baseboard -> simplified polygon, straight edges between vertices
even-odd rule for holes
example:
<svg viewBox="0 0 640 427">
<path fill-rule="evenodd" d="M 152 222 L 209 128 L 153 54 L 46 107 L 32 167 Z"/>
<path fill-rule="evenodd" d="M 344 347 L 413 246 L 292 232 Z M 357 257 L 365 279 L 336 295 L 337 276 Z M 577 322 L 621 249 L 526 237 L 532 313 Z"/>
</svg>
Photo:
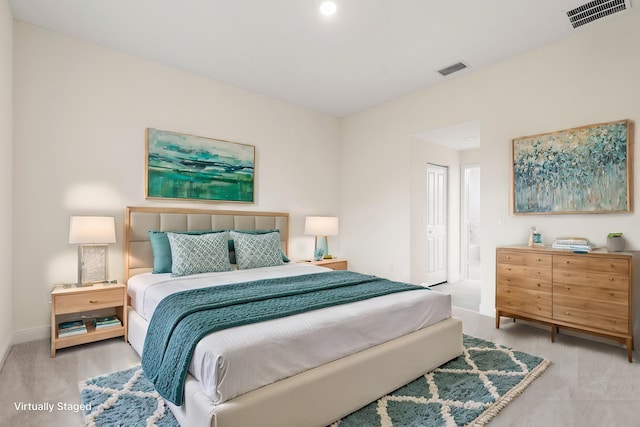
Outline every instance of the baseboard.
<svg viewBox="0 0 640 427">
<path fill-rule="evenodd" d="M 42 326 L 44 327 L 35 328 L 21 331 L 17 331 L 13 333 L 12 345 L 43 339 L 49 339 L 50 337 L 51 330 L 49 326 Z"/>
<path fill-rule="evenodd" d="M 492 302 L 492 304 L 483 304 L 481 303 L 479 307 L 479 312 L 482 314 L 487 315 L 485 316 L 495 317 L 495 306 Z"/>
<path fill-rule="evenodd" d="M 1 343 L 0 346 L 0 372 L 4 366 L 5 362 L 12 347 L 11 342 L 7 341 L 8 342 Z"/>
</svg>

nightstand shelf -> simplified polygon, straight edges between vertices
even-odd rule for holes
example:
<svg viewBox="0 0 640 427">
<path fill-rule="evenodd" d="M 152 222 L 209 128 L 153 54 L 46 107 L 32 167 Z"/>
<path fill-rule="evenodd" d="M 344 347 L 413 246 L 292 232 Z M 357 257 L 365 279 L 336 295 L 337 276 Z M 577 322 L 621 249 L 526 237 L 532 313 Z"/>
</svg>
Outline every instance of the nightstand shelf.
<svg viewBox="0 0 640 427">
<path fill-rule="evenodd" d="M 312 264 L 333 269 L 334 270 L 348 270 L 348 261 L 345 259 L 340 259 L 334 258 L 336 259 L 324 259 L 316 261 L 304 261 Z"/>
<path fill-rule="evenodd" d="M 51 356 L 56 357 L 56 350 L 73 346 L 121 336 L 127 341 L 126 285 L 117 283 L 115 284 L 99 284 L 83 287 L 56 287 L 51 293 L 52 312 L 51 319 Z M 96 330 L 92 321 L 84 321 L 88 332 L 81 334 L 62 337 L 58 337 L 58 324 L 62 321 L 79 317 L 86 312 L 96 312 L 104 309 L 114 309 L 115 315 L 121 322 L 121 326 L 113 326 Z"/>
</svg>

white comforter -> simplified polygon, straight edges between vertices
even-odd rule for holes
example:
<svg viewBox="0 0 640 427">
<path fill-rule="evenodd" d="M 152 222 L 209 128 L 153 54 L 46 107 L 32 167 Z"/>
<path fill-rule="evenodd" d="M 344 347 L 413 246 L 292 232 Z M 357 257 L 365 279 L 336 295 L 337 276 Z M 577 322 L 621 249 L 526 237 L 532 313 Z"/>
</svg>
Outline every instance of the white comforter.
<svg viewBox="0 0 640 427">
<path fill-rule="evenodd" d="M 263 386 L 431 325 L 451 316 L 450 296 L 436 291 L 425 290 L 402 292 L 358 302 L 332 307 L 259 323 L 237 327 L 213 333 L 202 339 L 195 349 L 189 372 L 201 382 L 206 393 L 217 404 Z M 261 279 L 299 275 L 332 270 L 303 263 L 291 263 L 282 266 L 171 278 L 169 274 L 143 274 L 132 277 L 128 284 L 132 307 L 149 322 L 156 307 L 166 295 L 185 290 Z"/>
</svg>

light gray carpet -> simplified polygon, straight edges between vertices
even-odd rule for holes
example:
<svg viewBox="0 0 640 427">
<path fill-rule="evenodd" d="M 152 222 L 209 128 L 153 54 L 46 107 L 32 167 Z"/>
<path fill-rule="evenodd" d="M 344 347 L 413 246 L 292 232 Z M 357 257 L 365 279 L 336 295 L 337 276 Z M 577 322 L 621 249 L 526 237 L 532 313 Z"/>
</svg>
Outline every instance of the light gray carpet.
<svg viewBox="0 0 640 427">
<path fill-rule="evenodd" d="M 634 353 L 634 364 L 627 363 L 626 349 L 616 344 L 579 338 L 560 332 L 555 343 L 551 343 L 549 331 L 520 322 L 513 323 L 508 319 L 503 319 L 501 329 L 495 330 L 495 319 L 475 312 L 454 307 L 453 315 L 463 320 L 464 333 L 552 360 L 554 364 L 520 396 L 499 413 L 490 423 L 490 427 L 503 427 L 628 426 L 637 425 L 640 412 L 640 354 Z M 84 379 L 132 367 L 141 362 L 131 347 L 118 338 L 97 343 L 61 350 L 55 359 L 50 359 L 50 345 L 48 340 L 41 340 L 14 346 L 0 372 L 0 426 L 30 427 L 35 426 L 69 427 L 82 425 L 82 414 L 78 412 L 55 410 L 51 413 L 15 410 L 15 404 L 21 402 L 43 402 L 79 404 L 80 398 L 77 383 Z"/>
</svg>

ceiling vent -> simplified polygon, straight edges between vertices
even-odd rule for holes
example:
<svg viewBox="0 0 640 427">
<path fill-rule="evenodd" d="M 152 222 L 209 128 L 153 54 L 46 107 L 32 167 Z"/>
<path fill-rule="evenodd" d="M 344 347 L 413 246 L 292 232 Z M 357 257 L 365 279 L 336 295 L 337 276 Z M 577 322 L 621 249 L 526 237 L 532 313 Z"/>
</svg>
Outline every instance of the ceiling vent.
<svg viewBox="0 0 640 427">
<path fill-rule="evenodd" d="M 630 0 L 595 0 L 566 12 L 570 22 L 574 29 L 576 28 L 612 14 L 623 11 L 631 7 Z"/>
<path fill-rule="evenodd" d="M 468 66 L 464 63 L 461 61 L 459 62 L 451 65 L 437 71 L 443 76 L 447 76 L 448 75 L 462 70 L 468 68 Z"/>
</svg>

